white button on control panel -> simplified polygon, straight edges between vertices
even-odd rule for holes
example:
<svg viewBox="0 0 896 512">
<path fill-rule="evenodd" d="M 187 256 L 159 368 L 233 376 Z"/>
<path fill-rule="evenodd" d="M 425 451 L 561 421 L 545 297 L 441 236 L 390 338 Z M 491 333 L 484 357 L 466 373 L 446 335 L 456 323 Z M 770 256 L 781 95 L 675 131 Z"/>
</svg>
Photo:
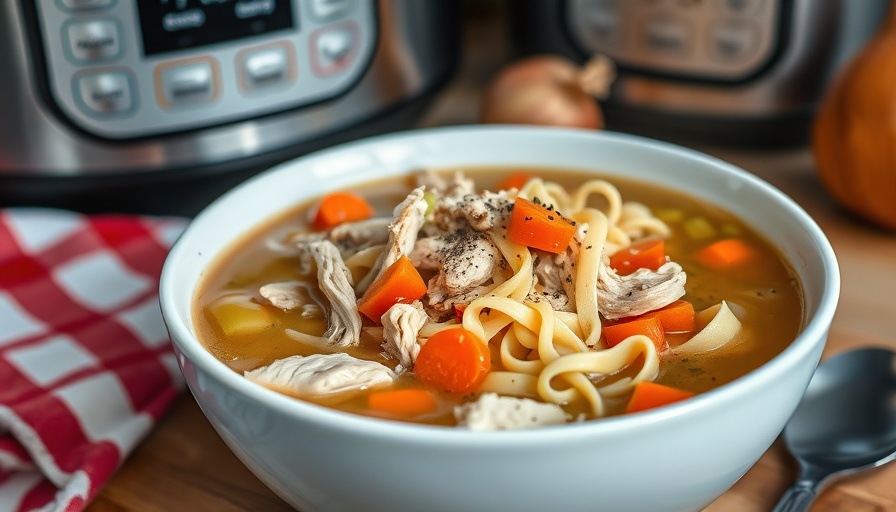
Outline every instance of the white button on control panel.
<svg viewBox="0 0 896 512">
<path fill-rule="evenodd" d="M 337 17 L 349 7 L 349 2 L 352 0 L 309 0 L 310 10 L 313 16 L 321 20 L 328 20 Z"/>
<path fill-rule="evenodd" d="M 642 36 L 642 43 L 648 51 L 679 57 L 686 57 L 692 47 L 692 42 L 695 35 L 693 28 L 687 20 L 666 14 L 661 14 L 644 21 Z"/>
<path fill-rule="evenodd" d="M 135 99 L 131 79 L 125 71 L 99 71 L 80 74 L 75 80 L 74 88 L 83 108 L 92 115 L 104 116 L 126 114 L 132 111 L 135 106 Z"/>
<path fill-rule="evenodd" d="M 716 0 L 723 11 L 727 11 L 732 13 L 745 14 L 754 14 L 758 12 L 762 9 L 762 5 L 765 0 Z"/>
<path fill-rule="evenodd" d="M 161 106 L 165 108 L 174 108 L 199 105 L 213 101 L 217 97 L 218 93 L 216 70 L 217 66 L 215 61 L 209 58 L 202 58 L 183 62 L 167 63 L 157 68 L 157 98 Z"/>
<path fill-rule="evenodd" d="M 714 57 L 723 62 L 732 61 L 739 61 L 749 58 L 754 52 L 759 43 L 761 35 L 760 28 L 748 20 L 734 20 L 724 22 L 712 27 L 710 31 L 711 40 L 710 45 L 711 53 Z"/>
<path fill-rule="evenodd" d="M 587 5 L 581 15 L 588 21 L 584 22 L 591 28 L 591 34 L 599 43 L 603 47 L 617 47 L 622 41 L 625 28 L 620 22 L 618 11 L 613 0 L 603 0 L 605 1 L 594 2 Z"/>
<path fill-rule="evenodd" d="M 63 8 L 75 11 L 80 10 L 99 9 L 109 7 L 117 0 L 57 0 Z"/>
<path fill-rule="evenodd" d="M 74 126 L 99 137 L 118 140 L 154 136 L 252 119 L 261 116 L 314 104 L 340 96 L 359 83 L 373 59 L 378 37 L 377 0 L 28 0 L 21 3 L 38 25 L 34 33 L 40 40 L 37 65 L 46 70 L 47 100 Z"/>
<path fill-rule="evenodd" d="M 71 59 L 81 62 L 91 62 L 115 59 L 121 52 L 121 37 L 117 22 L 111 19 L 92 19 L 69 23 L 65 28 L 68 44 L 67 49 Z"/>
<path fill-rule="evenodd" d="M 342 24 L 342 25 L 321 29 L 311 36 L 312 43 L 311 47 L 313 68 L 316 74 L 323 76 L 332 74 L 349 65 L 356 49 L 357 41 L 356 30 L 352 24 Z"/>
<path fill-rule="evenodd" d="M 296 73 L 294 62 L 295 58 L 292 48 L 284 44 L 279 44 L 274 46 L 242 52 L 238 59 L 242 76 L 240 82 L 241 88 L 245 91 L 255 91 L 285 85 L 293 81 Z"/>
<path fill-rule="evenodd" d="M 563 17 L 573 42 L 585 56 L 602 52 L 620 65 L 632 70 L 663 74 L 672 77 L 730 82 L 742 81 L 761 71 L 772 58 L 781 42 L 780 21 L 786 10 L 785 0 L 700 0 L 674 1 L 646 0 L 642 1 L 620 0 L 568 0 Z"/>
</svg>

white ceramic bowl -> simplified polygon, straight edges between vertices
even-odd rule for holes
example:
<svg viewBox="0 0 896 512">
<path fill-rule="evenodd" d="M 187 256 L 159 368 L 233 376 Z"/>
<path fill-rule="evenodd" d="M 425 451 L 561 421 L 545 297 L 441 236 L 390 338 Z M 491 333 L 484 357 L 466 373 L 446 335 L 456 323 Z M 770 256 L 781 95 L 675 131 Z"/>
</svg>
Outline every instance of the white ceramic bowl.
<svg viewBox="0 0 896 512">
<path fill-rule="evenodd" d="M 516 127 L 460 127 L 395 134 L 344 145 L 297 159 L 262 174 L 229 192 L 199 214 L 173 248 L 163 270 L 160 291 L 162 308 L 187 384 L 212 425 L 246 466 L 284 500 L 304 512 L 363 511 L 413 512 L 508 511 L 680 511 L 701 509 L 732 486 L 772 444 L 798 403 L 819 360 L 839 296 L 839 275 L 834 253 L 820 228 L 792 200 L 755 176 L 709 156 L 672 145 L 615 133 Z M 724 206 L 764 234 L 784 252 L 804 285 L 807 324 L 793 344 L 769 363 L 741 379 L 690 400 L 637 415 L 521 431 L 479 432 L 439 427 L 417 426 L 356 416 L 297 401 L 249 382 L 214 358 L 197 340 L 191 321 L 192 297 L 198 280 L 217 254 L 248 230 L 303 199 L 361 181 L 401 174 L 426 166 L 439 167 L 494 165 L 549 166 L 597 170 L 659 183 Z"/>
</svg>

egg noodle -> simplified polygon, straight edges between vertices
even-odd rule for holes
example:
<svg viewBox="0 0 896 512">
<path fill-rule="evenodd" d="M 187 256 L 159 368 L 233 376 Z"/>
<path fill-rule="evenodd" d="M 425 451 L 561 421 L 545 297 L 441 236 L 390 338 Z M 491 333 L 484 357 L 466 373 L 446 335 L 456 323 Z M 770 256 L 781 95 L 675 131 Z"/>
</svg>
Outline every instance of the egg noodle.
<svg viewBox="0 0 896 512">
<path fill-rule="evenodd" d="M 576 240 L 557 258 L 570 258 L 566 267 L 573 271 L 571 312 L 554 310 L 547 301 L 532 300 L 530 292 L 537 283 L 535 275 L 536 256 L 525 246 L 512 241 L 501 232 L 487 231 L 490 238 L 512 270 L 509 276 L 496 271 L 491 286 L 464 308 L 461 325 L 489 344 L 496 344 L 503 369 L 490 371 L 478 390 L 502 395 L 531 398 L 560 405 L 581 404 L 591 417 L 603 417 L 606 413 L 605 398 L 628 396 L 639 381 L 653 381 L 658 375 L 660 357 L 652 340 L 644 335 L 633 335 L 610 348 L 604 348 L 600 342 L 602 326 L 598 306 L 598 277 L 602 259 L 648 236 L 669 237 L 670 229 L 643 204 L 624 201 L 618 189 L 607 181 L 597 179 L 584 182 L 571 195 L 558 183 L 532 178 L 517 195 L 549 206 L 577 224 Z M 697 353 L 717 348 L 736 338 L 740 328 L 739 322 L 722 301 L 722 315 L 715 309 L 710 314 L 720 317 L 694 339 L 700 343 L 685 343 L 672 351 L 678 353 Z M 355 277 L 364 276 L 375 263 L 383 247 L 379 245 L 361 251 L 345 259 L 346 266 Z M 458 327 L 457 320 L 427 322 L 418 333 L 422 342 L 441 330 Z M 607 378 L 627 369 L 624 378 Z"/>
<path fill-rule="evenodd" d="M 604 180 L 591 180 L 581 185 L 571 197 L 559 184 L 532 178 L 519 192 L 519 197 L 539 200 L 577 223 L 581 250 L 569 250 L 574 258 L 575 280 L 574 313 L 554 311 L 547 302 L 537 302 L 526 298 L 534 284 L 534 257 L 528 248 L 501 236 L 492 236 L 492 240 L 513 270 L 513 276 L 498 284 L 485 296 L 472 301 L 464 310 L 462 326 L 488 343 L 498 343 L 503 370 L 490 372 L 479 389 L 483 392 L 490 391 L 503 395 L 535 398 L 549 403 L 564 404 L 585 401 L 593 417 L 603 416 L 605 409 L 604 397 L 627 394 L 638 381 L 655 379 L 659 366 L 659 356 L 653 342 L 645 335 L 635 335 L 608 349 L 600 348 L 601 323 L 598 311 L 597 284 L 601 258 L 630 245 L 633 239 L 651 235 L 668 236 L 670 230 L 644 206 L 636 203 L 624 203 L 617 188 Z M 607 382 L 603 377 L 619 372 L 639 360 L 641 367 L 632 377 Z M 454 326 L 453 322 L 425 326 L 420 336 L 427 337 L 442 329 Z M 588 205 L 593 196 L 601 196 L 606 204 L 604 211 Z"/>
</svg>

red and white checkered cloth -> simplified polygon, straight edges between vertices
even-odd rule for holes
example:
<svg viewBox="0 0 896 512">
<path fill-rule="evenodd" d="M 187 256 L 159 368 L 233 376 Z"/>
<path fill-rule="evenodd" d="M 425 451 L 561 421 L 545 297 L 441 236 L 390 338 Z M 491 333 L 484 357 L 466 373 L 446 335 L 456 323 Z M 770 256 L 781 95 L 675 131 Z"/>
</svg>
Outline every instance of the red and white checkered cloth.
<svg viewBox="0 0 896 512">
<path fill-rule="evenodd" d="M 159 419 L 183 386 L 158 305 L 158 279 L 167 250 L 186 225 L 185 219 L 111 215 L 87 216 L 63 210 L 26 208 L 0 210 L 0 512 L 32 511 L 78 511 L 84 508 L 127 456 Z"/>
</svg>

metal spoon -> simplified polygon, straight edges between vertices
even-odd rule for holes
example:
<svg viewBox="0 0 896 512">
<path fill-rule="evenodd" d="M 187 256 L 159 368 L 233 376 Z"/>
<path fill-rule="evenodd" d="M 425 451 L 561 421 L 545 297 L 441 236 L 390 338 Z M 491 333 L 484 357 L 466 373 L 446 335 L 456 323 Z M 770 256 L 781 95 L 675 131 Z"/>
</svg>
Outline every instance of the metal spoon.
<svg viewBox="0 0 896 512">
<path fill-rule="evenodd" d="M 822 362 L 811 379 L 804 397 L 784 429 L 783 436 L 785 444 L 799 463 L 801 474 L 775 507 L 774 512 L 794 512 L 807 510 L 822 488 L 836 478 L 882 465 L 896 458 L 896 352 L 878 348 L 865 348 L 838 354 Z"/>
</svg>

